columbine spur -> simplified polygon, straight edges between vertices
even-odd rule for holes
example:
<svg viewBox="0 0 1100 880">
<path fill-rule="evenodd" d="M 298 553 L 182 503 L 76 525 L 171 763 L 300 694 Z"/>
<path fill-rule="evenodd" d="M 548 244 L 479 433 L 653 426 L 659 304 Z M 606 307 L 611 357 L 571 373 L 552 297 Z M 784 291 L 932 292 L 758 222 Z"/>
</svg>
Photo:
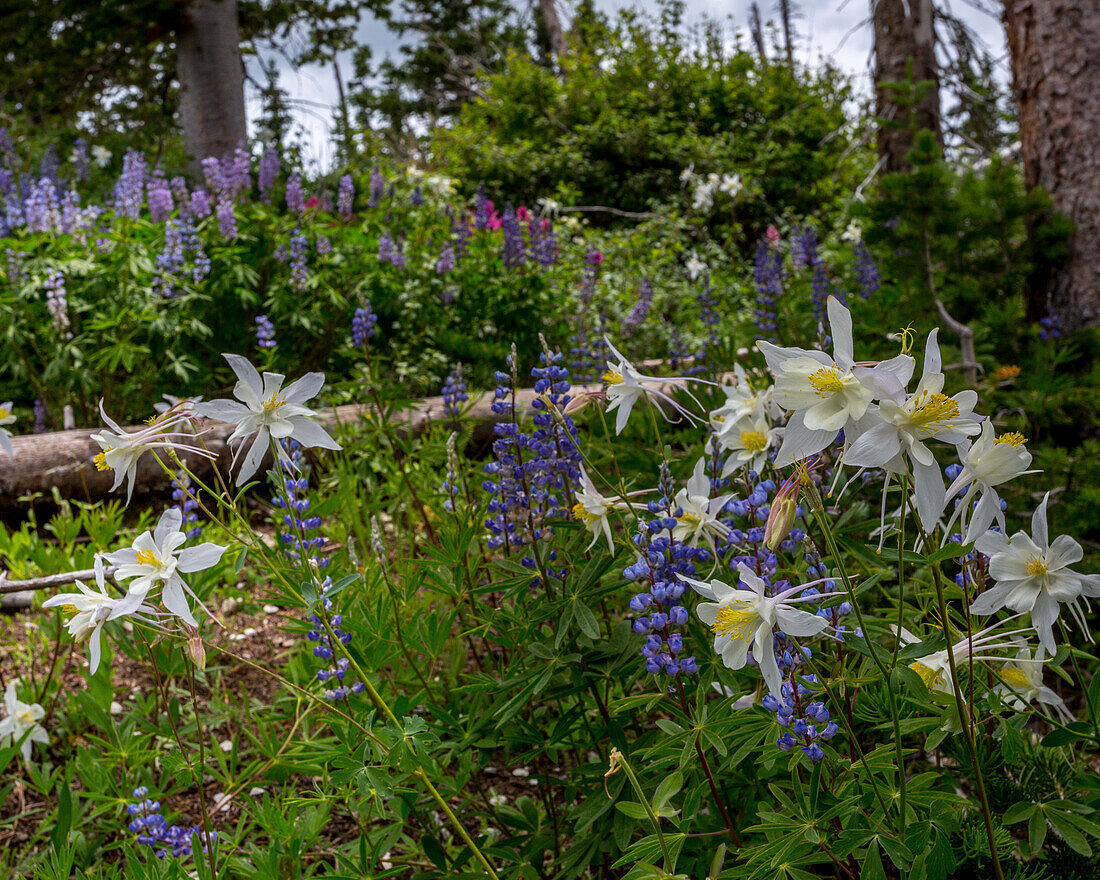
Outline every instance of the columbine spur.
<svg viewBox="0 0 1100 880">
<path fill-rule="evenodd" d="M 234 468 L 247 437 L 254 437 L 235 480 L 239 486 L 256 473 L 272 439 L 279 440 L 292 438 L 304 447 L 319 447 L 338 451 L 342 447 L 312 418 L 317 414 L 303 404 L 317 395 L 325 383 L 324 373 L 309 373 L 283 388 L 284 375 L 265 372 L 262 377 L 248 360 L 238 355 L 223 354 L 238 378 L 233 392 L 238 401 L 221 399 L 198 404 L 195 409 L 201 416 L 237 425 L 228 442 L 236 445 L 233 462 Z"/>
</svg>

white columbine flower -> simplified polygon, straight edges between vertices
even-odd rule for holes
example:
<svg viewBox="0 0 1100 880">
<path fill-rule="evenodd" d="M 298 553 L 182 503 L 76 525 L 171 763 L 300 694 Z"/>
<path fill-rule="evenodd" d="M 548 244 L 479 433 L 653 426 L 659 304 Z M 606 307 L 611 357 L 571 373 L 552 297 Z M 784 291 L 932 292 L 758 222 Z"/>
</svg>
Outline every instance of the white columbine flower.
<svg viewBox="0 0 1100 880">
<path fill-rule="evenodd" d="M 721 386 L 727 398 L 724 403 L 710 413 L 710 422 L 715 432 L 719 434 L 739 427 L 742 421 L 748 419 L 753 420 L 766 417 L 777 418 L 782 414 L 782 410 L 774 403 L 772 385 L 760 391 L 754 390 L 743 367 L 738 364 L 733 367 L 736 378 L 735 383 Z"/>
<path fill-rule="evenodd" d="M 99 665 L 101 657 L 100 635 L 104 625 L 107 621 L 131 614 L 138 610 L 153 612 L 153 608 L 142 604 L 142 593 L 131 593 L 121 598 L 111 597 L 106 589 L 103 559 L 97 555 L 95 562 L 95 575 L 98 591 L 93 590 L 77 579 L 74 583 L 81 592 L 58 594 L 43 602 L 43 607 L 60 606 L 64 609 L 75 612 L 67 623 L 68 632 L 76 641 L 89 640 L 89 659 L 90 673 L 94 675 Z"/>
<path fill-rule="evenodd" d="M 728 195 L 731 199 L 735 199 L 743 190 L 743 184 L 739 175 L 735 174 L 725 174 L 721 176 L 718 187 L 718 191 Z"/>
<path fill-rule="evenodd" d="M 189 594 L 198 600 L 180 576 L 181 573 L 191 573 L 210 568 L 218 562 L 225 551 L 226 547 L 208 542 L 179 550 L 186 540 L 186 535 L 181 531 L 182 513 L 175 507 L 165 510 L 153 532 L 146 531 L 136 538 L 131 547 L 106 554 L 106 560 L 117 566 L 115 577 L 118 581 L 133 579 L 128 588 L 130 602 L 139 604 L 157 582 L 163 583 L 162 602 L 166 609 L 192 626 L 198 625 L 190 609 L 185 594 Z"/>
<path fill-rule="evenodd" d="M 910 663 L 909 667 L 919 675 L 927 689 L 954 696 L 954 688 L 949 651 L 957 668 L 972 659 L 989 661 L 1004 659 L 992 652 L 1008 648 L 1017 650 L 1023 645 L 1020 636 L 1031 630 L 1021 630 L 998 632 L 999 624 L 961 638 L 951 646 L 921 657 Z M 923 640 L 903 627 L 900 640 L 902 645 L 918 644 Z M 893 625 L 892 630 L 897 631 Z"/>
<path fill-rule="evenodd" d="M 1067 604 L 1085 633 L 1090 632 L 1077 601 L 1080 597 L 1100 597 L 1100 575 L 1082 575 L 1068 568 L 1084 556 L 1080 544 L 1065 534 L 1049 543 L 1046 511 L 1049 492 L 1033 514 L 1031 537 L 1021 530 L 1008 539 L 1000 532 L 990 531 L 976 539 L 975 548 L 989 557 L 988 570 L 996 585 L 980 595 L 970 608 L 972 614 L 988 615 L 1004 607 L 1016 612 L 1029 612 L 1043 648 L 1052 655 L 1057 651 L 1052 626 L 1060 613 L 1059 604 Z"/>
<path fill-rule="evenodd" d="M 711 550 L 715 551 L 715 537 L 727 538 L 729 534 L 729 528 L 719 521 L 719 517 L 725 505 L 732 496 L 728 494 L 715 498 L 710 498 L 711 482 L 706 472 L 707 458 L 700 457 L 686 486 L 678 492 L 672 504 L 678 523 L 671 533 L 674 540 L 697 546 L 700 538 L 704 539 Z"/>
<path fill-rule="evenodd" d="M 1015 659 L 1011 659 L 997 672 L 1003 681 L 994 688 L 994 692 L 1000 694 L 1013 709 L 1019 712 L 1025 710 L 1028 704 L 1035 702 L 1052 707 L 1064 723 L 1070 722 L 1074 717 L 1058 694 L 1043 684 L 1043 667 L 1044 657 L 1042 648 L 1038 649 L 1033 657 L 1030 649 L 1023 647 L 1018 652 Z"/>
<path fill-rule="evenodd" d="M 912 373 L 914 359 L 904 354 L 871 367 L 855 365 L 851 313 L 834 297 L 830 296 L 827 303 L 834 353 L 833 358 L 820 351 L 793 347 L 779 347 L 763 340 L 757 343 L 775 377 L 774 400 L 791 414 L 775 464 L 781 467 L 820 452 L 834 440 L 839 432 L 862 419 L 875 396 L 890 393 L 901 394 Z"/>
<path fill-rule="evenodd" d="M 854 244 L 862 240 L 862 232 L 860 224 L 856 221 L 852 219 L 841 236 L 842 240 Z"/>
<path fill-rule="evenodd" d="M 1018 433 L 1008 433 L 996 438 L 991 421 L 987 419 L 982 423 L 980 435 L 962 457 L 962 470 L 946 492 L 945 503 L 965 488 L 965 492 L 945 530 L 949 532 L 956 517 L 966 515 L 976 494 L 981 496 L 973 512 L 963 540 L 967 544 L 989 529 L 995 519 L 1003 532 L 1005 528 L 1005 520 L 1001 507 L 1001 500 L 995 487 L 1026 473 L 1032 461 L 1032 454 L 1025 448 L 1026 439 Z"/>
<path fill-rule="evenodd" d="M 0 745 L 13 745 L 27 735 L 21 746 L 22 757 L 29 763 L 33 741 L 48 745 L 49 738 L 45 730 L 39 723 L 46 713 L 38 703 L 29 704 L 19 701 L 16 691 L 17 682 L 13 680 L 9 683 L 5 692 L 5 704 L 6 716 L 0 720 Z"/>
<path fill-rule="evenodd" d="M 770 427 L 766 419 L 761 417 L 754 419 L 746 419 L 718 434 L 719 446 L 727 454 L 722 476 L 727 477 L 746 465 L 760 473 L 767 460 L 769 451 L 775 447 L 782 435 L 782 430 Z"/>
<path fill-rule="evenodd" d="M 981 429 L 972 412 L 978 395 L 970 388 L 950 397 L 942 393 L 945 378 L 941 370 L 941 359 L 937 341 L 937 331 L 933 330 L 928 336 L 922 376 L 915 392 L 907 397 L 899 390 L 883 394 L 877 408 L 869 408 L 868 421 L 857 427 L 858 434 L 844 454 L 844 464 L 857 467 L 884 468 L 889 474 L 905 472 L 907 459 L 914 479 L 917 511 L 924 529 L 930 533 L 935 527 L 945 504 L 943 474 L 933 454 L 925 444 L 933 439 L 959 446 Z"/>
<path fill-rule="evenodd" d="M 662 378 L 643 375 L 605 338 L 608 347 L 617 359 L 617 363 L 607 362 L 608 369 L 601 377 L 607 386 L 608 412 L 616 411 L 616 434 L 620 433 L 626 425 L 634 405 L 642 398 L 654 397 L 668 404 L 682 416 L 690 421 L 694 420 L 693 415 L 677 402 L 660 390 L 659 385 L 665 383 L 687 382 L 686 377 Z"/>
<path fill-rule="evenodd" d="M 129 502 L 135 483 L 139 459 L 146 453 L 155 450 L 173 450 L 177 453 L 188 453 L 215 460 L 216 454 L 194 444 L 197 435 L 190 431 L 176 431 L 172 430 L 193 419 L 194 411 L 186 407 L 170 408 L 154 417 L 147 426 L 133 431 L 128 431 L 120 426 L 106 414 L 101 400 L 100 411 L 103 419 L 109 427 L 89 436 L 101 447 L 101 452 L 94 457 L 94 463 L 98 471 L 113 470 L 116 476 L 110 491 L 116 490 L 125 480 L 127 484 L 127 502 Z"/>
<path fill-rule="evenodd" d="M 695 251 L 692 251 L 687 260 L 685 266 L 687 272 L 690 280 L 694 281 L 709 271 L 707 263 L 701 259 Z"/>
<path fill-rule="evenodd" d="M 233 392 L 238 401 L 223 399 L 197 404 L 198 415 L 237 425 L 228 442 L 238 444 L 234 454 L 234 466 L 247 437 L 254 437 L 235 480 L 239 486 L 253 476 L 258 469 L 271 439 L 280 440 L 292 438 L 303 446 L 339 450 L 341 446 L 312 418 L 317 414 L 303 404 L 317 395 L 324 383 L 324 373 L 310 372 L 283 389 L 284 375 L 265 372 L 262 377 L 245 358 L 232 354 L 224 354 L 238 378 Z M 276 444 L 279 455 L 283 454 L 281 444 Z"/>
<path fill-rule="evenodd" d="M 10 439 L 11 434 L 4 426 L 14 423 L 16 419 L 13 413 L 13 405 L 11 400 L 0 404 L 0 448 L 8 454 L 13 454 L 13 449 Z"/>
<path fill-rule="evenodd" d="M 614 554 L 613 537 L 609 517 L 610 512 L 619 505 L 602 495 L 595 487 L 587 473 L 581 468 L 581 481 L 582 489 L 575 494 L 576 502 L 572 510 L 573 517 L 584 524 L 593 537 L 591 542 L 586 549 L 590 549 L 598 540 L 602 532 L 607 540 L 609 553 Z"/>
<path fill-rule="evenodd" d="M 728 668 L 737 670 L 745 666 L 750 646 L 771 695 L 781 700 L 782 677 L 774 653 L 774 635 L 776 627 L 786 635 L 798 637 L 817 635 L 829 625 L 824 618 L 794 607 L 795 602 L 810 601 L 794 596 L 806 586 L 797 586 L 771 597 L 767 596 L 764 581 L 741 562 L 738 566 L 739 584 L 747 585 L 747 589 L 735 588 L 717 580 L 705 582 L 682 576 L 681 579 L 710 601 L 701 603 L 696 608 L 697 616 L 715 632 L 714 648 Z M 818 594 L 811 600 L 817 601 L 829 594 Z"/>
</svg>

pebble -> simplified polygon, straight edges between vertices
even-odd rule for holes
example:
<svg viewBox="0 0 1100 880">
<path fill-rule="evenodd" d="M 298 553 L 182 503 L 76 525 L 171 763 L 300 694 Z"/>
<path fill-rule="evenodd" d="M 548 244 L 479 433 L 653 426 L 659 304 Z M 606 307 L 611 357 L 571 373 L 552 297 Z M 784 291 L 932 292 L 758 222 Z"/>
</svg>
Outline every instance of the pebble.
<svg viewBox="0 0 1100 880">
<path fill-rule="evenodd" d="M 231 805 L 232 799 L 230 795 L 222 792 L 218 792 L 213 796 L 212 807 L 215 811 L 222 812 L 227 812 Z"/>
<path fill-rule="evenodd" d="M 279 607 L 271 604 L 267 604 L 263 606 L 263 610 L 265 614 L 276 614 L 280 611 Z"/>
<path fill-rule="evenodd" d="M 231 752 L 233 748 L 233 741 L 228 739 L 221 742 L 220 745 L 221 750 L 225 753 Z"/>
<path fill-rule="evenodd" d="M 112 701 L 110 708 L 110 715 L 119 715 L 123 712 L 123 708 L 122 704 L 117 701 Z"/>
<path fill-rule="evenodd" d="M 254 787 L 249 790 L 250 797 L 256 798 L 260 797 L 265 793 L 265 789 L 261 787 Z"/>
<path fill-rule="evenodd" d="M 228 597 L 222 601 L 220 608 L 221 612 L 226 615 L 232 615 L 240 608 L 241 604 L 239 600 L 234 597 Z"/>
<path fill-rule="evenodd" d="M 517 777 L 524 778 L 530 776 L 530 770 L 526 768 L 517 768 L 512 771 L 512 776 Z"/>
</svg>

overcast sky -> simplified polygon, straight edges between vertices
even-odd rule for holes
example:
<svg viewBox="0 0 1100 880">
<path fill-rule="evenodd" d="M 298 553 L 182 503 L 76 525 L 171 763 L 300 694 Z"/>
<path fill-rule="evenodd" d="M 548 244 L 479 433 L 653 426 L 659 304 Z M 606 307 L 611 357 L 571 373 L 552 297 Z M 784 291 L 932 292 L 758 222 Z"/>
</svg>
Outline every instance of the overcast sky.
<svg viewBox="0 0 1100 880">
<path fill-rule="evenodd" d="M 799 59 L 805 63 L 816 63 L 823 55 L 854 75 L 860 88 L 869 88 L 869 59 L 871 48 L 871 30 L 868 21 L 869 0 L 801 0 L 797 22 Z M 337 92 L 331 68 L 306 67 L 294 70 L 282 58 L 275 58 L 281 69 L 281 82 L 295 104 L 295 116 L 305 130 L 306 158 L 323 169 L 331 158 L 330 125 Z M 1004 60 L 1004 34 L 998 18 L 986 11 L 1000 6 L 993 0 L 939 0 L 940 7 L 965 21 L 1000 63 L 1003 77 L 1007 77 Z M 719 21 L 729 31 L 731 43 L 735 32 L 740 32 L 745 43 L 749 45 L 747 25 L 751 0 L 686 0 L 688 23 L 698 22 L 705 16 Z M 396 54 L 400 40 L 376 20 L 367 17 L 358 28 L 358 41 L 371 48 L 375 62 Z M 597 0 L 597 6 L 609 12 L 623 7 L 654 8 L 643 0 Z M 775 0 L 758 0 L 766 21 L 774 14 Z M 571 16 L 573 0 L 557 0 L 567 21 Z M 353 76 L 350 58 L 341 63 L 345 82 Z M 258 101 L 253 97 L 250 101 L 250 117 L 259 111 Z M 254 63 L 253 75 L 259 80 L 258 64 Z"/>
</svg>

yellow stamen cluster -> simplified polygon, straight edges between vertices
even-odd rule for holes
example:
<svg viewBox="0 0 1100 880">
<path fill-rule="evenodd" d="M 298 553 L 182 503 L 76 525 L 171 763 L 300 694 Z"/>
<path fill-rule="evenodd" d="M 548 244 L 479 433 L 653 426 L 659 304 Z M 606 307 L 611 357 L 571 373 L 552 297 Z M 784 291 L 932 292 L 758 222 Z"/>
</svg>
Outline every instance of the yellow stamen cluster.
<svg viewBox="0 0 1100 880">
<path fill-rule="evenodd" d="M 1025 567 L 1025 571 L 1030 577 L 1037 578 L 1043 577 L 1047 573 L 1048 568 L 1041 556 L 1032 555 L 1029 559 Z"/>
<path fill-rule="evenodd" d="M 765 434 L 757 431 L 751 431 L 747 430 L 740 433 L 740 439 L 743 447 L 747 450 L 754 453 L 758 453 L 764 450 L 768 444 L 768 440 Z"/>
<path fill-rule="evenodd" d="M 623 376 L 618 370 L 610 369 L 601 376 L 603 382 L 609 385 L 623 384 Z"/>
<path fill-rule="evenodd" d="M 1027 440 L 1020 432 L 1010 432 L 994 439 L 994 443 L 1001 443 L 1016 447 L 1022 447 L 1026 444 Z"/>
<path fill-rule="evenodd" d="M 112 470 L 112 467 L 106 462 L 106 452 L 110 450 L 104 450 L 95 456 L 93 460 L 95 466 L 98 471 L 103 471 Z"/>
<path fill-rule="evenodd" d="M 718 609 L 712 628 L 716 635 L 729 637 L 735 640 L 747 640 L 753 636 L 759 619 L 755 609 L 743 603 L 736 601 L 729 605 L 723 605 Z"/>
<path fill-rule="evenodd" d="M 0 419 L 4 419 L 11 415 L 11 410 L 5 407 L 0 406 Z"/>
<path fill-rule="evenodd" d="M 686 512 L 677 517 L 679 522 L 695 526 L 699 525 L 701 521 L 700 517 L 694 513 Z"/>
<path fill-rule="evenodd" d="M 919 675 L 921 679 L 929 690 L 933 689 L 936 685 L 942 682 L 943 676 L 942 670 L 936 670 L 918 661 L 910 664 L 910 668 Z"/>
<path fill-rule="evenodd" d="M 911 413 L 910 418 L 913 424 L 918 427 L 923 428 L 934 434 L 944 427 L 946 422 L 950 419 L 959 417 L 960 411 L 956 402 L 951 398 L 941 393 L 931 394 L 923 391 L 916 401 Z"/>
<path fill-rule="evenodd" d="M 595 515 L 588 511 L 583 503 L 576 503 L 572 509 L 573 519 L 589 524 L 596 519 Z"/>
<path fill-rule="evenodd" d="M 262 404 L 265 413 L 270 414 L 276 413 L 280 408 L 287 403 L 285 395 L 273 394 L 270 398 Z"/>
<path fill-rule="evenodd" d="M 915 343 L 915 335 L 912 328 L 912 323 L 899 331 L 901 342 L 901 354 L 911 354 Z"/>
<path fill-rule="evenodd" d="M 136 554 L 136 561 L 138 564 L 153 565 L 160 565 L 160 561 L 150 550 L 139 550 Z"/>
<path fill-rule="evenodd" d="M 815 393 L 822 397 L 827 397 L 843 391 L 844 387 L 840 369 L 835 366 L 823 367 L 809 374 L 808 379 L 811 387 Z"/>
<path fill-rule="evenodd" d="M 1031 690 L 1032 684 L 1023 672 L 1018 667 L 1012 666 L 1006 666 L 1000 673 L 1002 679 L 1014 690 L 1018 692 L 1025 693 Z"/>
</svg>

